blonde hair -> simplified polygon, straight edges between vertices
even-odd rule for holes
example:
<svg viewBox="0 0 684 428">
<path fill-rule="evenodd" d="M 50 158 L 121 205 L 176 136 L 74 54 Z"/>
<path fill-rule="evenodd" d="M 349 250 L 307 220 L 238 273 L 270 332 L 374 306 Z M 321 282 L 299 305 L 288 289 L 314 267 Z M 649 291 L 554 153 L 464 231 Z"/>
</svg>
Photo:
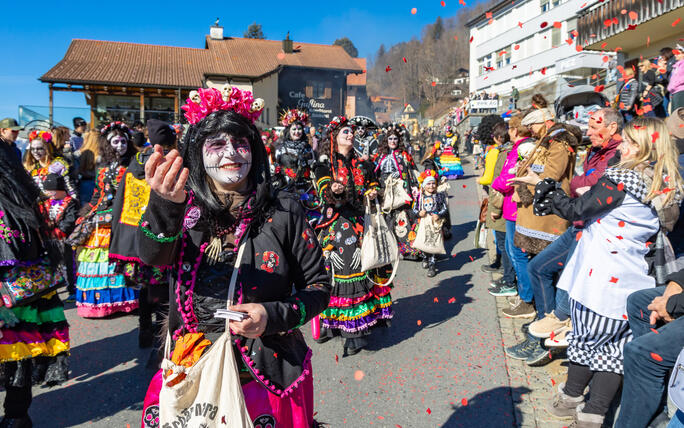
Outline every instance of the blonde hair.
<svg viewBox="0 0 684 428">
<path fill-rule="evenodd" d="M 54 148 L 51 142 L 45 142 L 42 138 L 38 137 L 30 140 L 25 152 L 22 162 L 25 169 L 30 173 L 35 169 L 41 167 L 40 162 L 34 158 L 31 152 L 31 143 L 35 141 L 40 141 L 43 145 L 45 149 L 46 153 L 46 161 L 47 165 L 51 164 L 55 157 L 54 152 Z"/>
<path fill-rule="evenodd" d="M 632 159 L 623 160 L 617 167 L 629 169 L 639 169 L 645 164 L 653 164 L 653 179 L 646 200 L 650 201 L 658 195 L 662 193 L 664 189 L 669 189 L 664 198 L 664 205 L 670 204 L 676 193 L 681 193 L 684 188 L 684 182 L 679 171 L 678 157 L 679 153 L 669 134 L 668 129 L 664 121 L 658 118 L 646 117 L 637 117 L 625 126 L 623 133 L 627 140 L 638 147 L 637 155 Z"/>
<path fill-rule="evenodd" d="M 80 171 L 91 171 L 95 170 L 98 156 L 99 156 L 99 146 L 98 142 L 99 138 L 99 132 L 92 130 L 85 133 L 84 138 L 84 142 L 80 150 Z"/>
</svg>

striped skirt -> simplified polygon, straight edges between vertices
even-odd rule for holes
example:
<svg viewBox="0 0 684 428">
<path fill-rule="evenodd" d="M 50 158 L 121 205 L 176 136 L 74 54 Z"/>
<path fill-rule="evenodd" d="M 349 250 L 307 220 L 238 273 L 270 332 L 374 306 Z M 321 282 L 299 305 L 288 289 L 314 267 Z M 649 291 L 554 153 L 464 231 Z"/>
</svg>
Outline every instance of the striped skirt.
<svg viewBox="0 0 684 428">
<path fill-rule="evenodd" d="M 572 332 L 568 333 L 567 338 L 569 345 L 567 350 L 568 360 L 578 364 L 588 366 L 592 371 L 611 372 L 623 375 L 623 353 L 624 345 L 632 340 L 632 333 L 627 320 L 617 320 L 600 315 L 574 300 L 570 299 L 572 326 Z"/>
</svg>

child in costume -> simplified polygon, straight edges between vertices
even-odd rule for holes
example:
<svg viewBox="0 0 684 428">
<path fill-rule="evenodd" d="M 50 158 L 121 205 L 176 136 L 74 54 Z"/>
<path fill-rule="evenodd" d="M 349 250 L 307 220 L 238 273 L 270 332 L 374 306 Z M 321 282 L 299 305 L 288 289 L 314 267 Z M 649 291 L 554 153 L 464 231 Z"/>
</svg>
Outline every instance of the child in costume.
<svg viewBox="0 0 684 428">
<path fill-rule="evenodd" d="M 67 289 L 69 296 L 66 301 L 75 300 L 76 284 L 74 268 L 74 262 L 73 250 L 71 246 L 65 243 L 66 238 L 72 233 L 76 225 L 76 221 L 78 217 L 78 201 L 68 195 L 64 177 L 58 174 L 47 174 L 43 183 L 43 191 L 49 198 L 41 203 L 39 207 L 41 213 L 48 226 L 48 231 L 51 244 L 57 249 L 66 268 L 67 278 Z"/>
<path fill-rule="evenodd" d="M 430 215 L 434 222 L 439 222 L 445 218 L 447 214 L 447 199 L 445 194 L 437 191 L 437 185 L 436 174 L 430 170 L 425 170 L 420 177 L 422 186 L 420 195 L 414 206 L 414 211 L 419 218 L 418 222 Z M 424 252 L 423 256 L 424 258 L 422 265 L 424 269 L 427 269 L 427 277 L 433 277 L 436 275 L 435 260 L 435 254 L 428 254 Z M 442 233 L 441 227 L 439 232 Z"/>
</svg>

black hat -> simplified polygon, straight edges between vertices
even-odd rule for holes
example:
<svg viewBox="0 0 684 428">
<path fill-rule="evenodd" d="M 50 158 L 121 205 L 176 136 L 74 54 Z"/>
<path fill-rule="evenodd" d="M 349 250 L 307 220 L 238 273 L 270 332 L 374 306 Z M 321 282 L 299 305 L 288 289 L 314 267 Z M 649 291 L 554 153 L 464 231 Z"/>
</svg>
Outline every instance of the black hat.
<svg viewBox="0 0 684 428">
<path fill-rule="evenodd" d="M 175 144 L 176 140 L 176 135 L 175 131 L 170 124 L 156 119 L 150 119 L 147 121 L 148 137 L 151 144 L 154 145 L 158 144 L 164 147 L 169 147 Z"/>
<path fill-rule="evenodd" d="M 43 186 L 44 190 L 61 190 L 65 191 L 66 187 L 64 179 L 61 175 L 53 173 L 48 174 L 43 182 Z"/>
<path fill-rule="evenodd" d="M 144 133 L 137 131 L 139 132 L 134 132 L 132 136 L 132 141 L 134 145 L 138 148 L 143 147 L 146 141 Z"/>
<path fill-rule="evenodd" d="M 87 123 L 83 118 L 79 117 L 74 117 L 73 120 L 74 129 L 80 126 L 86 126 L 87 124 Z"/>
</svg>

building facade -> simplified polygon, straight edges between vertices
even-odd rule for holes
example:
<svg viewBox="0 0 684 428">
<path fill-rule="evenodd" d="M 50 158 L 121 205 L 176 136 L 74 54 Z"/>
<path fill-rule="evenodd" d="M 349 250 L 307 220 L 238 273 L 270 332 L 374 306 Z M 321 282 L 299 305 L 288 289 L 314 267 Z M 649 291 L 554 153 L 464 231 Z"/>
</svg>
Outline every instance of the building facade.
<svg viewBox="0 0 684 428">
<path fill-rule="evenodd" d="M 507 96 L 511 93 L 514 86 L 520 91 L 534 88 L 542 83 L 546 85 L 552 97 L 555 93 L 555 83 L 561 78 L 572 84 L 594 84 L 597 71 L 607 68 L 608 63 L 601 53 L 584 51 L 578 44 L 577 13 L 587 0 L 526 0 L 515 2 L 504 0 L 485 13 L 469 22 L 471 40 L 470 47 L 470 93 L 498 94 L 504 109 L 508 106 Z"/>
<path fill-rule="evenodd" d="M 39 79 L 49 85 L 50 93 L 49 105 L 52 112 L 54 92 L 62 91 L 83 92 L 91 109 L 90 122 L 93 127 L 112 120 L 123 120 L 127 122 L 156 118 L 175 123 L 185 122 L 180 107 L 186 100 L 190 91 L 202 87 L 219 87 L 227 83 L 236 87 L 252 91 L 255 96 L 265 99 L 265 109 L 256 125 L 263 127 L 277 126 L 280 111 L 286 108 L 307 108 L 315 126 L 326 123 L 334 116 L 344 114 L 347 88 L 347 75 L 355 73 L 363 73 L 364 69 L 339 46 L 295 42 L 287 36 L 283 41 L 224 37 L 222 27 L 216 25 L 211 28 L 203 49 L 77 39 L 73 40 L 63 59 Z"/>
</svg>

